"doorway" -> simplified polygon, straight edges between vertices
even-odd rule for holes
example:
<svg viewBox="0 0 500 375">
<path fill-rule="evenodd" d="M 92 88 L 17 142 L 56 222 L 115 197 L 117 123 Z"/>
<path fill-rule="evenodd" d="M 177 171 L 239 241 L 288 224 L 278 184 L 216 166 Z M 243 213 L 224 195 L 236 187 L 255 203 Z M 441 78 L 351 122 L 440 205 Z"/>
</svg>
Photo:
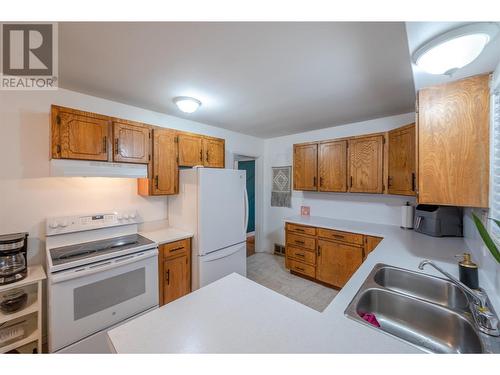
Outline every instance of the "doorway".
<svg viewBox="0 0 500 375">
<path fill-rule="evenodd" d="M 235 168 L 239 170 L 246 170 L 246 187 L 248 196 L 249 210 L 249 216 L 248 223 L 246 231 L 247 235 L 247 257 L 253 255 L 255 252 L 255 159 L 246 157 L 240 157 L 235 160 Z"/>
</svg>

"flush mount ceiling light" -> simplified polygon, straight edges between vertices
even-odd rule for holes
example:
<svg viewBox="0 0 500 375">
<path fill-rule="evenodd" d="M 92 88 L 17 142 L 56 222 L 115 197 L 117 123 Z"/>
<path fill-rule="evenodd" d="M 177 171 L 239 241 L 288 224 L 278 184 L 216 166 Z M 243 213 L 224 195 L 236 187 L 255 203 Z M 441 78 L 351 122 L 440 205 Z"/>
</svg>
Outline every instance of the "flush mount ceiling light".
<svg viewBox="0 0 500 375">
<path fill-rule="evenodd" d="M 201 101 L 197 99 L 190 97 L 189 97 L 184 96 L 174 97 L 173 101 L 179 109 L 183 112 L 188 113 L 192 113 L 196 111 L 201 105 Z"/>
<path fill-rule="evenodd" d="M 434 74 L 445 74 L 450 75 L 459 69 L 467 65 L 476 59 L 481 53 L 486 45 L 496 36 L 499 28 L 497 24 L 491 23 L 479 23 L 463 26 L 440 35 L 421 46 L 413 55 L 413 60 L 415 64 L 427 72 Z"/>
</svg>

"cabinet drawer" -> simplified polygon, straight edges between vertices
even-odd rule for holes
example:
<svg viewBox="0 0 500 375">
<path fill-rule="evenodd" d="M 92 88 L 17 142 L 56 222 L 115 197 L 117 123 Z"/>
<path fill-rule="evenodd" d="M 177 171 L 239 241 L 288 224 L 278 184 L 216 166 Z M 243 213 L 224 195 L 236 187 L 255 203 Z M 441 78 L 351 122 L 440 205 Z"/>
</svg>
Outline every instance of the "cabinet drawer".
<svg viewBox="0 0 500 375">
<path fill-rule="evenodd" d="M 291 233 L 287 233 L 287 245 L 292 245 L 298 246 L 312 250 L 315 250 L 316 246 L 316 241 L 314 238 L 302 236 L 295 234 Z"/>
<path fill-rule="evenodd" d="M 287 246 L 286 251 L 286 256 L 306 263 L 314 265 L 316 262 L 316 253 L 313 251 L 303 249 L 296 247 L 291 246 Z"/>
<path fill-rule="evenodd" d="M 173 256 L 188 254 L 190 250 L 190 239 L 185 239 L 183 240 L 177 241 L 165 244 L 161 246 L 161 251 L 164 258 L 168 257 Z"/>
<path fill-rule="evenodd" d="M 315 267 L 292 259 L 291 258 L 287 258 L 286 260 L 287 266 L 290 270 L 313 278 L 315 277 Z"/>
<path fill-rule="evenodd" d="M 359 245 L 363 245 L 363 235 L 359 234 L 352 233 L 333 230 L 318 228 L 318 236 L 322 238 L 340 241 Z"/>
<path fill-rule="evenodd" d="M 288 223 L 287 222 L 286 228 L 288 231 L 293 232 L 305 234 L 313 236 L 317 235 L 316 234 L 316 228 L 296 224 Z"/>
</svg>

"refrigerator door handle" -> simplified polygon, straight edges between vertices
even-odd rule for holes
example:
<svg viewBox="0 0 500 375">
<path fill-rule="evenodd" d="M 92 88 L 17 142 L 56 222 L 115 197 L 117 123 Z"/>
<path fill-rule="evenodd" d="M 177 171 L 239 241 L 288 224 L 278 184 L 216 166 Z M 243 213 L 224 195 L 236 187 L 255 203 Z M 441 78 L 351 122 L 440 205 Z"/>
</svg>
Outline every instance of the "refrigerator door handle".
<svg viewBox="0 0 500 375">
<path fill-rule="evenodd" d="M 248 193 L 246 187 L 244 188 L 245 208 L 245 220 L 244 231 L 245 235 L 248 227 L 249 215 L 249 204 Z"/>
</svg>

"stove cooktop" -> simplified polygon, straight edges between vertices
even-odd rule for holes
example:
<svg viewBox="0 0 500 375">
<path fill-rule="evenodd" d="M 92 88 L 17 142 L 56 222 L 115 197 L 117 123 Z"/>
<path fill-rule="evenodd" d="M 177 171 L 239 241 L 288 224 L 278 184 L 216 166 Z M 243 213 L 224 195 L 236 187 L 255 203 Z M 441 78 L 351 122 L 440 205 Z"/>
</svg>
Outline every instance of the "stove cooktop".
<svg viewBox="0 0 500 375">
<path fill-rule="evenodd" d="M 92 262 L 92 258 L 101 255 L 108 255 L 120 251 L 133 249 L 137 247 L 142 247 L 145 245 L 155 245 L 154 242 L 138 234 L 132 234 L 118 237 L 66 246 L 50 249 L 50 255 L 53 265 L 57 266 L 77 261 L 86 260 L 90 263 Z"/>
</svg>

